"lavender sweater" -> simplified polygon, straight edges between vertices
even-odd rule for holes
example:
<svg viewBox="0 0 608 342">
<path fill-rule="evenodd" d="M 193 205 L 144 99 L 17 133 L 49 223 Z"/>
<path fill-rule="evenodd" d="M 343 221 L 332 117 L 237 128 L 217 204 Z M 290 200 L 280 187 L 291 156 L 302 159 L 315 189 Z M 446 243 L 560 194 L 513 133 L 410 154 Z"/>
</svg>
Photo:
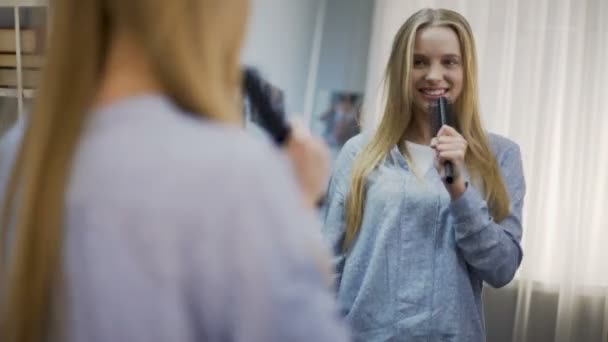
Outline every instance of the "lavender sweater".
<svg viewBox="0 0 608 342">
<path fill-rule="evenodd" d="M 62 307 L 67 315 L 67 339 L 71 341 L 149 342 L 154 341 L 347 341 L 347 333 L 339 318 L 322 266 L 327 253 L 322 247 L 318 221 L 301 206 L 299 192 L 286 162 L 271 148 L 249 137 L 241 131 L 204 121 L 182 112 L 164 97 L 151 95 L 127 99 L 92 112 L 74 161 L 66 200 L 64 266 L 66 281 Z M 19 134 L 9 133 L 3 143 L 1 183 L 5 187 L 7 171 Z"/>
</svg>

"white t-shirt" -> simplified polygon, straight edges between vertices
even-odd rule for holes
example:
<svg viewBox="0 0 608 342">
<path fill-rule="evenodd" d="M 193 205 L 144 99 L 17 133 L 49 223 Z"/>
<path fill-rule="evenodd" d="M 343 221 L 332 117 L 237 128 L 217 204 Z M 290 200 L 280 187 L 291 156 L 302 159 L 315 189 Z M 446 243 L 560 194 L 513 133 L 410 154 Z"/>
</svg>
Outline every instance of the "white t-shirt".
<svg viewBox="0 0 608 342">
<path fill-rule="evenodd" d="M 424 176 L 431 166 L 433 167 L 435 154 L 433 149 L 428 145 L 424 145 L 406 141 L 406 146 L 409 152 L 411 160 L 413 161 L 413 167 L 415 171 L 420 177 Z"/>
<path fill-rule="evenodd" d="M 410 155 L 410 157 L 413 162 L 413 168 L 415 172 L 419 177 L 424 178 L 424 175 L 430 170 L 428 169 L 434 167 L 434 163 L 435 153 L 433 149 L 428 145 L 424 145 L 406 141 L 406 145 Z M 462 170 L 464 179 L 468 182 L 470 182 L 470 175 L 465 165 Z M 484 189 L 479 189 L 482 191 Z"/>
</svg>

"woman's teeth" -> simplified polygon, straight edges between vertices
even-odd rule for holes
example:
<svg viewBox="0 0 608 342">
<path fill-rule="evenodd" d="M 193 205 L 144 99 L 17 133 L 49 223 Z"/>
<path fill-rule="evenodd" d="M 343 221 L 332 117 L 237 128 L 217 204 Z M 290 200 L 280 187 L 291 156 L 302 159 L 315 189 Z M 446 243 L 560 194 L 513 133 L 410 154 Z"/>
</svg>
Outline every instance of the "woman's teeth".
<svg viewBox="0 0 608 342">
<path fill-rule="evenodd" d="M 447 90 L 445 89 L 422 89 L 422 92 L 427 95 L 434 96 L 439 96 L 443 95 L 447 93 Z"/>
</svg>

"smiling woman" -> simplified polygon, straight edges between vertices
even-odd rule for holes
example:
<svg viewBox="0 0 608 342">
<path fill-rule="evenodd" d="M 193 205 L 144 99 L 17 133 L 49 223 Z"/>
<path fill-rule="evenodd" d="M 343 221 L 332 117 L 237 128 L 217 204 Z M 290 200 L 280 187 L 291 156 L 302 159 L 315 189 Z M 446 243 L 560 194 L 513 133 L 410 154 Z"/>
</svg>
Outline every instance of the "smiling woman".
<svg viewBox="0 0 608 342">
<path fill-rule="evenodd" d="M 477 60 L 472 32 L 465 18 L 453 11 L 424 9 L 411 16 L 396 34 L 386 70 L 387 102 L 379 128 L 373 135 L 358 135 L 345 144 L 336 163 L 326 204 L 324 234 L 333 246 L 336 258 L 338 299 L 358 341 L 419 340 L 466 342 L 485 340 L 481 298 L 483 282 L 499 288 L 511 281 L 522 259 L 520 243 L 522 231 L 521 217 L 525 188 L 519 146 L 507 138 L 485 132 L 480 119 L 477 88 Z M 430 104 L 441 96 L 450 101 L 456 114 L 454 127 L 443 126 L 436 135 L 432 130 Z M 450 185 L 442 178 L 446 161 L 453 163 L 455 179 Z"/>
<path fill-rule="evenodd" d="M 463 71 L 461 64 L 461 56 L 457 33 L 450 28 L 443 26 L 435 26 L 423 29 L 417 34 L 416 39 L 412 72 L 412 82 L 415 86 L 417 90 L 414 94 L 414 103 L 418 108 L 425 109 L 425 104 L 440 97 L 446 97 L 451 101 L 456 100 L 462 91 Z"/>
</svg>

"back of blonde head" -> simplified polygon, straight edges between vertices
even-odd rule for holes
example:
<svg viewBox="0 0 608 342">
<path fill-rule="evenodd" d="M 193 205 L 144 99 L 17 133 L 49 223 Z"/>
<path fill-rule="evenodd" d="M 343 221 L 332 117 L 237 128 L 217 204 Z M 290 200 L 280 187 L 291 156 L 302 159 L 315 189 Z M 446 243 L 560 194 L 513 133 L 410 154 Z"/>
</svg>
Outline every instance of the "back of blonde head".
<svg viewBox="0 0 608 342">
<path fill-rule="evenodd" d="M 53 4 L 51 35 L 45 70 L 27 132 L 8 188 L 3 216 L 3 236 L 5 241 L 9 220 L 13 232 L 9 250 L 0 252 L 2 271 L 2 288 L 0 326 L 0 340 L 7 342 L 21 341 L 30 342 L 48 340 L 53 327 L 51 319 L 53 296 L 57 284 L 61 282 L 60 271 L 63 228 L 64 196 L 69 177 L 70 164 L 101 78 L 111 40 L 116 32 L 128 32 L 141 45 L 164 91 L 184 110 L 203 115 L 214 120 L 238 124 L 240 120 L 236 100 L 240 82 L 240 51 L 248 10 L 247 0 L 56 0 Z"/>
<path fill-rule="evenodd" d="M 380 125 L 369 143 L 358 155 L 354 162 L 351 178 L 351 191 L 347 199 L 345 215 L 346 231 L 343 246 L 346 251 L 352 246 L 358 234 L 362 221 L 366 196 L 365 185 L 367 177 L 384 159 L 390 150 L 397 144 L 403 141 L 406 130 L 413 122 L 413 91 L 410 80 L 416 34 L 421 29 L 431 26 L 445 26 L 454 30 L 459 38 L 463 60 L 465 79 L 463 90 L 460 96 L 454 104 L 457 115 L 457 128 L 470 145 L 466 158 L 466 164 L 471 173 L 479 180 L 486 192 L 486 196 L 495 220 L 500 221 L 508 215 L 509 201 L 504 182 L 501 177 L 499 168 L 490 148 L 488 139 L 482 125 L 479 111 L 477 61 L 475 45 L 471 28 L 463 16 L 453 11 L 442 9 L 424 9 L 415 13 L 404 23 L 395 36 L 385 74 L 386 101 Z"/>
</svg>

